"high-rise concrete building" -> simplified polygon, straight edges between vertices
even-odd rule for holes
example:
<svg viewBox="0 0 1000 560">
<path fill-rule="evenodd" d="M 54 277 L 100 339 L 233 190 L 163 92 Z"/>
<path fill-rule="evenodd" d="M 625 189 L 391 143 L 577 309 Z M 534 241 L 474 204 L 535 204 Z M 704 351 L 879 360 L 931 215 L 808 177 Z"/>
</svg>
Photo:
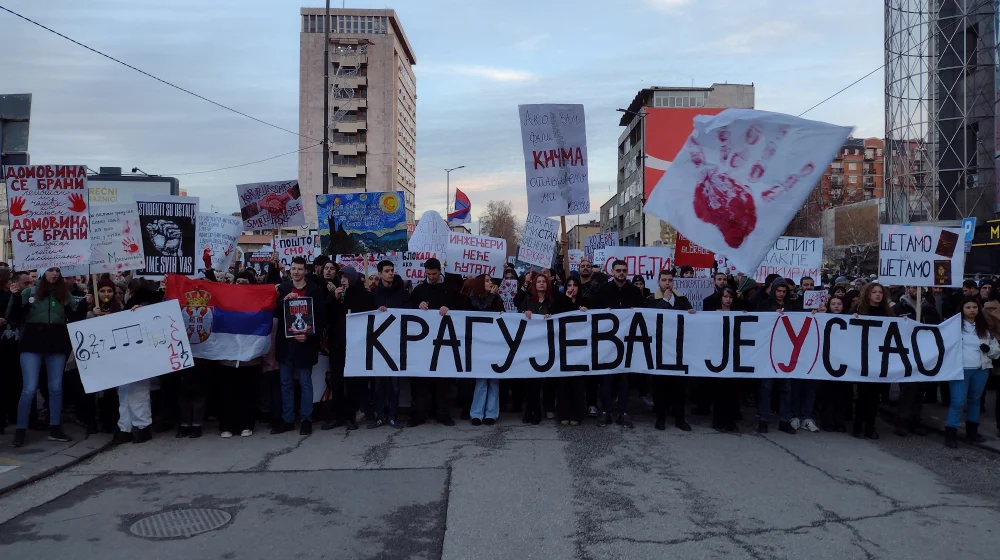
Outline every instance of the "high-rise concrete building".
<svg viewBox="0 0 1000 560">
<path fill-rule="evenodd" d="M 404 191 L 408 223 L 413 221 L 415 209 L 416 115 L 415 57 L 394 10 L 354 9 L 330 9 L 330 22 L 325 22 L 325 10 L 321 8 L 302 8 L 300 43 L 300 112 L 299 119 L 300 147 L 298 175 L 308 224 L 316 224 L 317 214 L 315 196 L 322 193 L 323 173 L 330 174 L 330 193 L 377 191 Z M 322 146 L 310 147 L 323 139 L 324 94 L 330 97 L 330 154 L 329 169 L 323 170 Z M 329 62 L 330 91 L 324 93 L 324 40 L 327 24 L 330 28 Z"/>
</svg>

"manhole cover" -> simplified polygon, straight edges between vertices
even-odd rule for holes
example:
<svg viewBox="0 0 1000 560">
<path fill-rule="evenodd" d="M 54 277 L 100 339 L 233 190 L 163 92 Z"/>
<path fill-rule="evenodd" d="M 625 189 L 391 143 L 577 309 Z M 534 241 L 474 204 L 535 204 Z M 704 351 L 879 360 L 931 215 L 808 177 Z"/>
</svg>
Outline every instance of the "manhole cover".
<svg viewBox="0 0 1000 560">
<path fill-rule="evenodd" d="M 229 522 L 232 518 L 231 514 L 223 510 L 213 509 L 183 509 L 164 512 L 146 517 L 134 523 L 128 530 L 135 536 L 146 538 L 165 538 L 188 537 L 220 528 Z"/>
</svg>

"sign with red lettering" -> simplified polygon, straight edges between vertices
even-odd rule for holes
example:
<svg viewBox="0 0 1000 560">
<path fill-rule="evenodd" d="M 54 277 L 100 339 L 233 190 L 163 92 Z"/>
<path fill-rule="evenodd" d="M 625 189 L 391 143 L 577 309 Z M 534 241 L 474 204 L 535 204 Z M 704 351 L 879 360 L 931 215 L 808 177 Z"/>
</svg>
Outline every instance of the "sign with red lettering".
<svg viewBox="0 0 1000 560">
<path fill-rule="evenodd" d="M 315 335 L 316 333 L 313 309 L 313 298 L 309 297 L 299 297 L 284 301 L 284 312 L 285 338 L 293 338 L 299 335 Z"/>
<path fill-rule="evenodd" d="M 409 251 L 403 253 L 398 267 L 396 271 L 404 281 L 411 281 L 414 285 L 419 282 L 424 280 L 425 276 L 425 269 L 424 265 L 427 260 L 431 258 L 435 258 L 442 262 L 444 256 L 435 252 L 417 251 Z"/>
<path fill-rule="evenodd" d="M 689 266 L 695 268 L 708 269 L 712 268 L 716 261 L 714 253 L 697 245 L 679 233 L 678 232 L 676 240 L 676 248 L 674 257 L 674 265 L 678 267 Z"/>
<path fill-rule="evenodd" d="M 486 274 L 494 278 L 501 276 L 506 258 L 507 249 L 506 240 L 495 238 L 454 232 L 449 235 L 449 240 L 447 252 L 449 261 L 446 272 L 458 274 L 464 277 L 475 276 Z"/>
<path fill-rule="evenodd" d="M 296 257 L 303 257 L 311 267 L 314 258 L 315 244 L 315 240 L 312 235 L 287 238 L 279 238 L 275 240 L 275 248 L 278 254 L 280 263 L 286 268 L 290 268 L 292 259 Z"/>
<path fill-rule="evenodd" d="M 533 104 L 518 106 L 526 173 L 528 211 L 545 216 L 560 216 L 590 213 L 589 179 L 584 106 L 577 104 Z"/>
<path fill-rule="evenodd" d="M 650 247 L 618 246 L 595 250 L 593 264 L 595 268 L 611 276 L 614 260 L 622 259 L 627 265 L 629 278 L 639 274 L 646 279 L 647 284 L 656 282 L 660 270 L 671 269 L 673 266 L 674 246 Z"/>
<path fill-rule="evenodd" d="M 800 283 L 802 278 L 806 276 L 816 279 L 821 279 L 823 244 L 822 238 L 793 237 L 782 236 L 776 240 L 755 273 L 755 280 L 759 283 L 764 282 L 769 274 L 778 274 L 784 278 L 793 280 L 796 284 Z"/>
<path fill-rule="evenodd" d="M 86 167 L 70 165 L 40 165 L 36 166 L 9 166 L 4 168 L 11 236 L 15 265 L 18 269 L 43 271 L 51 267 L 69 267 L 88 264 L 91 254 L 91 243 L 89 237 L 89 207 Z"/>
<path fill-rule="evenodd" d="M 271 182 L 237 185 L 238 195 L 245 230 L 256 230 L 277 229 L 305 225 L 304 210 L 298 180 Z"/>
</svg>

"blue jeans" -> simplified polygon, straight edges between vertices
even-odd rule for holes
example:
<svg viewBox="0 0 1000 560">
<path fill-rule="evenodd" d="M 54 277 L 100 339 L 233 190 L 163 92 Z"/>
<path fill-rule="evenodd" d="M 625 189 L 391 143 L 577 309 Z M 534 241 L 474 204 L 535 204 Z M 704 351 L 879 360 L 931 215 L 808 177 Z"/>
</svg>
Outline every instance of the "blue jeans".
<svg viewBox="0 0 1000 560">
<path fill-rule="evenodd" d="M 757 407 L 758 405 L 758 419 L 762 422 L 769 422 L 771 419 L 771 398 L 773 386 L 777 383 L 780 392 L 779 399 L 779 420 L 782 422 L 788 422 L 792 419 L 791 408 L 791 380 L 787 379 L 776 379 L 771 378 L 760 380 Z"/>
<path fill-rule="evenodd" d="M 812 380 L 796 379 L 791 381 L 791 417 L 804 420 L 813 418 L 813 414 L 818 381 Z"/>
<path fill-rule="evenodd" d="M 297 376 L 301 388 L 300 403 L 300 421 L 310 421 L 313 409 L 312 367 L 306 367 L 298 368 L 283 362 L 280 366 L 280 373 L 282 404 L 282 418 L 285 423 L 294 423 L 294 380 Z"/>
<path fill-rule="evenodd" d="M 486 418 L 497 419 L 499 414 L 499 379 L 476 379 L 472 403 L 469 417 L 482 419 Z"/>
<path fill-rule="evenodd" d="M 23 352 L 19 355 L 22 373 L 23 387 L 18 406 L 17 419 L 17 429 L 28 429 L 28 419 L 33 400 L 37 391 L 41 368 L 44 360 L 49 388 L 48 405 L 50 417 L 49 423 L 52 427 L 59 426 L 61 422 L 62 390 L 62 381 L 67 357 L 63 354 L 43 354 Z"/>
<path fill-rule="evenodd" d="M 400 392 L 399 378 L 395 377 L 377 377 L 373 379 L 374 390 L 375 414 L 378 417 L 384 417 L 386 405 L 389 410 L 388 419 L 398 420 L 398 411 Z"/>
<path fill-rule="evenodd" d="M 967 403 L 966 422 L 978 423 L 980 416 L 980 402 L 988 380 L 989 372 L 984 369 L 964 369 L 964 379 L 949 382 L 951 402 L 947 417 L 946 427 L 955 428 L 959 427 L 963 410 Z"/>
</svg>

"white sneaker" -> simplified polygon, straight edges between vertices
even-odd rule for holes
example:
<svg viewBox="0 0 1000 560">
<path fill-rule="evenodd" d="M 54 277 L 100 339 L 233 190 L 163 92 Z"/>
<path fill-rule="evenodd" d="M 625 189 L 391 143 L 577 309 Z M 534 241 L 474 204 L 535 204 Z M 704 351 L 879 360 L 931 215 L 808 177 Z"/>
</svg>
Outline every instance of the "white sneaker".
<svg viewBox="0 0 1000 560">
<path fill-rule="evenodd" d="M 597 417 L 598 415 L 598 411 L 596 407 L 597 406 L 589 406 L 588 409 L 588 416 L 591 417 Z"/>
<path fill-rule="evenodd" d="M 790 422 L 791 427 L 796 430 L 800 428 L 800 422 L 798 418 L 792 418 Z"/>
<path fill-rule="evenodd" d="M 253 435 L 253 430 L 247 429 L 246 429 L 241 432 L 241 437 L 249 437 Z"/>
<path fill-rule="evenodd" d="M 821 430 L 812 419 L 806 419 L 802 424 L 803 428 L 811 432 L 818 432 Z"/>
<path fill-rule="evenodd" d="M 545 415 L 547 419 L 555 419 L 556 416 L 554 412 L 546 412 Z"/>
<path fill-rule="evenodd" d="M 233 437 L 233 433 L 229 431 L 224 431 L 221 433 L 221 437 L 224 438 L 231 438 Z"/>
</svg>

